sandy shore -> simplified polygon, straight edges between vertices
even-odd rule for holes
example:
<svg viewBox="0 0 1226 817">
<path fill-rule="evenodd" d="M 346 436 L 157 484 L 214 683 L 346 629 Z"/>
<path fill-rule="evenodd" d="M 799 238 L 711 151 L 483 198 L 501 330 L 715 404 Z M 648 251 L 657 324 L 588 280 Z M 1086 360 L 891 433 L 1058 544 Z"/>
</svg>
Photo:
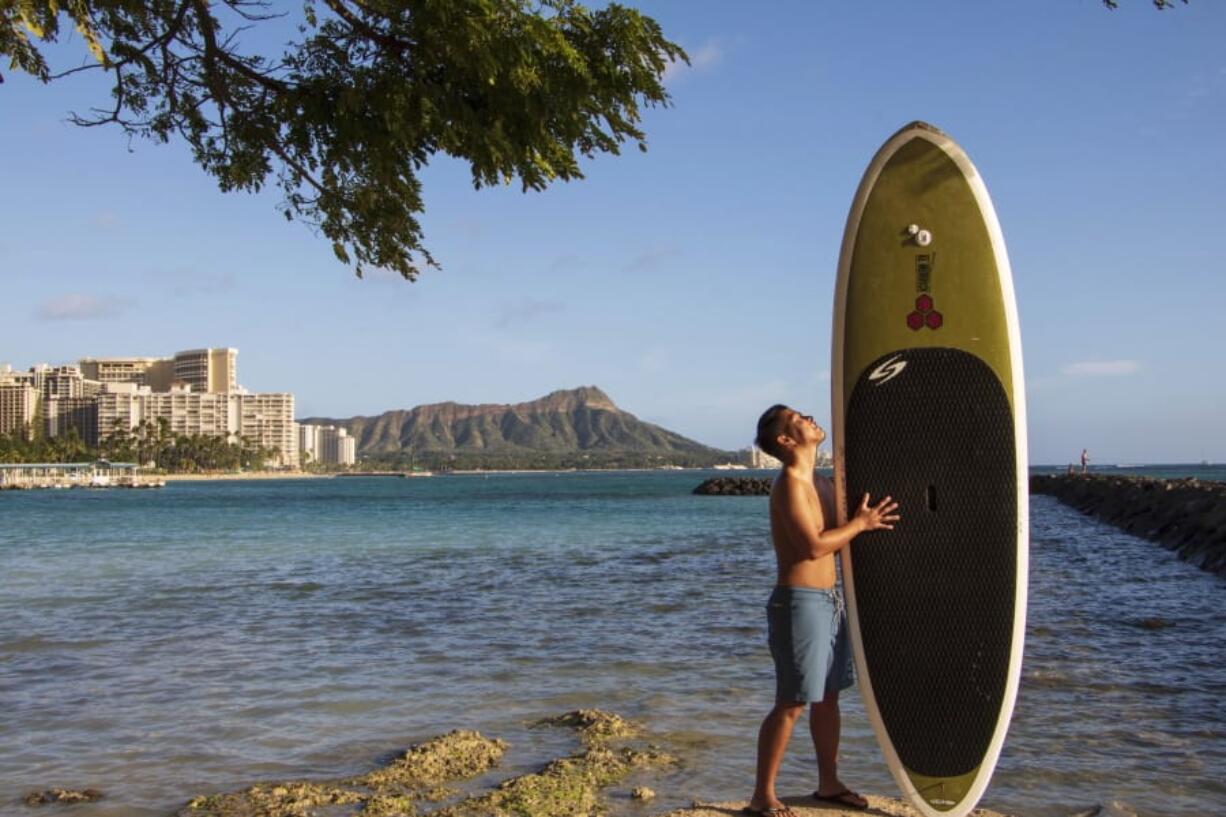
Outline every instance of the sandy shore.
<svg viewBox="0 0 1226 817">
<path fill-rule="evenodd" d="M 863 794 L 869 803 L 869 808 L 863 811 L 844 809 L 818 802 L 810 797 L 782 797 L 783 802 L 799 817 L 861 817 L 865 815 L 896 817 L 920 817 L 920 813 L 900 799 L 869 794 Z M 739 817 L 744 817 L 743 809 L 747 804 L 747 800 L 718 803 L 696 803 L 691 808 L 675 810 L 657 817 Z M 1008 817 L 1000 813 L 986 809 L 977 809 L 971 812 L 973 817 Z"/>
<path fill-rule="evenodd" d="M 281 479 L 330 479 L 336 475 L 330 474 L 320 474 L 301 472 L 263 471 L 259 472 L 236 472 L 173 474 L 164 475 L 157 477 L 168 482 L 209 481 L 235 481 Z"/>
<path fill-rule="evenodd" d="M 746 801 L 699 803 L 669 811 L 649 810 L 656 793 L 643 785 L 629 789 L 633 779 L 677 769 L 683 761 L 655 742 L 645 726 L 599 710 L 578 710 L 537 722 L 533 728 L 570 728 L 578 739 L 578 751 L 554 758 L 535 772 L 510 777 L 491 787 L 483 786 L 466 794 L 454 784 L 476 779 L 500 765 L 509 743 L 469 730 L 454 730 L 413 746 L 360 776 L 257 783 L 227 792 L 200 793 L 175 812 L 176 817 L 295 817 L 357 806 L 360 814 L 376 817 L 505 817 L 528 814 L 538 817 L 568 817 L 605 813 L 609 791 L 640 802 L 634 813 L 663 817 L 727 817 L 744 814 Z M 807 795 L 782 798 L 796 817 L 854 817 L 865 814 L 880 817 L 920 817 L 918 812 L 897 798 L 865 794 L 870 807 L 862 812 L 819 802 Z M 87 802 L 107 796 L 99 790 L 48 789 L 31 791 L 25 798 L 27 804 Z M 981 808 L 972 817 L 1007 817 Z"/>
</svg>

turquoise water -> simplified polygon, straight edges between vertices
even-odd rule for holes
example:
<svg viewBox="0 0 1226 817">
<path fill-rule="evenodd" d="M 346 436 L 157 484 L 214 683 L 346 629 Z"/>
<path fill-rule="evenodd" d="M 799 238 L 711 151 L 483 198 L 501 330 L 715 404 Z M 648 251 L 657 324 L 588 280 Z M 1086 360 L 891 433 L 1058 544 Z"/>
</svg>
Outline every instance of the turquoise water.
<svg viewBox="0 0 1226 817">
<path fill-rule="evenodd" d="M 650 783 L 660 794 L 650 813 L 703 800 L 745 798 L 752 784 L 753 739 L 774 690 L 762 609 L 774 577 L 763 498 L 691 496 L 701 472 L 630 472 L 170 484 L 160 491 L 5 492 L 0 506 L 0 813 L 21 812 L 20 795 L 51 786 L 103 788 L 108 799 L 71 808 L 81 817 L 168 815 L 194 794 L 233 789 L 270 777 L 333 777 L 360 771 L 408 744 L 456 727 L 476 728 L 512 742 L 500 776 L 536 769 L 544 759 L 573 750 L 569 735 L 526 727 L 538 718 L 592 705 L 644 720 L 679 749 L 685 765 Z M 1226 814 L 1226 615 L 1226 581 L 1180 562 L 1168 551 L 1083 517 L 1047 497 L 1033 497 L 1030 617 L 1024 675 L 1015 721 L 984 806 L 1023 816 L 1056 817 L 1117 800 L 1144 816 Z M 856 694 L 845 696 L 842 768 L 847 782 L 874 793 L 894 792 Z M 798 730 L 780 782 L 784 794 L 803 794 L 815 784 L 807 736 Z M 646 814 L 614 789 L 613 813 Z M 1197 474 L 1226 479 L 1226 468 Z"/>
</svg>

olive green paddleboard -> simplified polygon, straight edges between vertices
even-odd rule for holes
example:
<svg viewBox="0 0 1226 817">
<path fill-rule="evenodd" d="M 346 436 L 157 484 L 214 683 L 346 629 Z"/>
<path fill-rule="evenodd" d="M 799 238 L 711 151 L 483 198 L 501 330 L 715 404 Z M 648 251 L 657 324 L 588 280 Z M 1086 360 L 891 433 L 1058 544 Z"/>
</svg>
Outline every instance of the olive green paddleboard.
<svg viewBox="0 0 1226 817">
<path fill-rule="evenodd" d="M 985 791 L 1003 745 L 1019 684 L 1025 619 L 1028 553 L 1028 493 L 1024 396 L 1019 329 L 1011 276 L 1002 234 L 984 183 L 964 151 L 942 131 L 917 121 L 892 136 L 872 159 L 854 199 L 843 240 L 836 290 L 832 369 L 836 490 L 842 523 L 867 492 L 874 500 L 890 494 L 900 503 L 901 521 L 894 530 L 864 533 L 843 551 L 842 564 L 857 668 L 866 708 L 893 776 L 909 801 L 927 817 L 960 817 L 971 811 Z"/>
</svg>

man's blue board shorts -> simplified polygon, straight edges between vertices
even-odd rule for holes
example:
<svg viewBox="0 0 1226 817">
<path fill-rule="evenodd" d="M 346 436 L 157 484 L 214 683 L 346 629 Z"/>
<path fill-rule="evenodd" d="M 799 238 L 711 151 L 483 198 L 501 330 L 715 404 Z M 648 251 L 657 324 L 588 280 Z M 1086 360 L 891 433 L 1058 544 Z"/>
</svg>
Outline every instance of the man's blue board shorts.
<svg viewBox="0 0 1226 817">
<path fill-rule="evenodd" d="M 776 586 L 771 594 L 767 607 L 769 643 L 776 670 L 776 703 L 821 702 L 829 692 L 836 692 L 854 685 L 854 675 L 844 607 L 841 594 L 837 589 L 824 589 Z"/>
</svg>

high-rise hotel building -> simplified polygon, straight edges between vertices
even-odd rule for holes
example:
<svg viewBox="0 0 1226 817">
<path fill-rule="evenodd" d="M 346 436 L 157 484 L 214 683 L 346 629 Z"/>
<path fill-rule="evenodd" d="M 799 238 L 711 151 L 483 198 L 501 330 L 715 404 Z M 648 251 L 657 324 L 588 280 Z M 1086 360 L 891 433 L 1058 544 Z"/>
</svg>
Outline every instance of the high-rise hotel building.
<svg viewBox="0 0 1226 817">
<path fill-rule="evenodd" d="M 125 357 L 110 357 L 108 358 L 85 358 L 80 360 L 80 369 L 84 378 L 107 384 L 120 383 L 131 383 L 147 386 L 156 391 L 167 391 L 174 381 L 173 358 Z"/>
<path fill-rule="evenodd" d="M 80 361 L 81 372 L 85 378 L 106 383 L 132 383 L 149 387 L 153 392 L 164 392 L 179 384 L 189 385 L 194 392 L 228 393 L 240 390 L 237 383 L 237 348 L 207 348 L 179 352 L 168 358 L 131 357 L 87 358 Z"/>
<path fill-rule="evenodd" d="M 172 361 L 174 382 L 189 385 L 194 392 L 228 393 L 238 391 L 236 368 L 237 349 L 226 348 L 222 349 L 202 349 L 185 351 L 176 353 Z"/>
<path fill-rule="evenodd" d="M 182 384 L 167 392 L 153 392 L 147 387 L 134 384 L 116 384 L 97 396 L 98 438 L 103 439 L 120 430 L 131 431 L 147 422 L 156 426 L 164 421 L 170 434 L 190 436 L 221 436 L 234 443 L 245 441 L 267 448 L 277 448 L 275 463 L 282 467 L 296 467 L 298 463 L 298 441 L 293 418 L 294 396 L 288 393 L 199 393 Z"/>
<path fill-rule="evenodd" d="M 220 436 L 236 443 L 245 440 L 265 448 L 276 449 L 275 464 L 284 467 L 298 466 L 298 435 L 293 417 L 295 397 L 288 393 L 249 393 L 237 384 L 236 348 L 186 350 L 168 358 L 131 357 L 83 358 L 79 367 L 35 365 L 29 372 L 15 373 L 8 367 L 0 371 L 0 434 L 39 427 L 49 436 L 58 436 L 74 426 L 88 444 L 95 445 L 120 429 L 130 431 L 145 423 L 157 426 L 166 423 L 171 434 Z"/>
<path fill-rule="evenodd" d="M 0 371 L 0 434 L 19 434 L 30 436 L 39 417 L 40 395 L 34 384 L 32 373 L 13 372 L 10 366 L 4 366 Z"/>
<path fill-rule="evenodd" d="M 300 459 L 304 465 L 308 462 L 327 465 L 353 465 L 356 460 L 356 440 L 342 427 L 301 424 L 298 428 L 298 446 Z"/>
</svg>

